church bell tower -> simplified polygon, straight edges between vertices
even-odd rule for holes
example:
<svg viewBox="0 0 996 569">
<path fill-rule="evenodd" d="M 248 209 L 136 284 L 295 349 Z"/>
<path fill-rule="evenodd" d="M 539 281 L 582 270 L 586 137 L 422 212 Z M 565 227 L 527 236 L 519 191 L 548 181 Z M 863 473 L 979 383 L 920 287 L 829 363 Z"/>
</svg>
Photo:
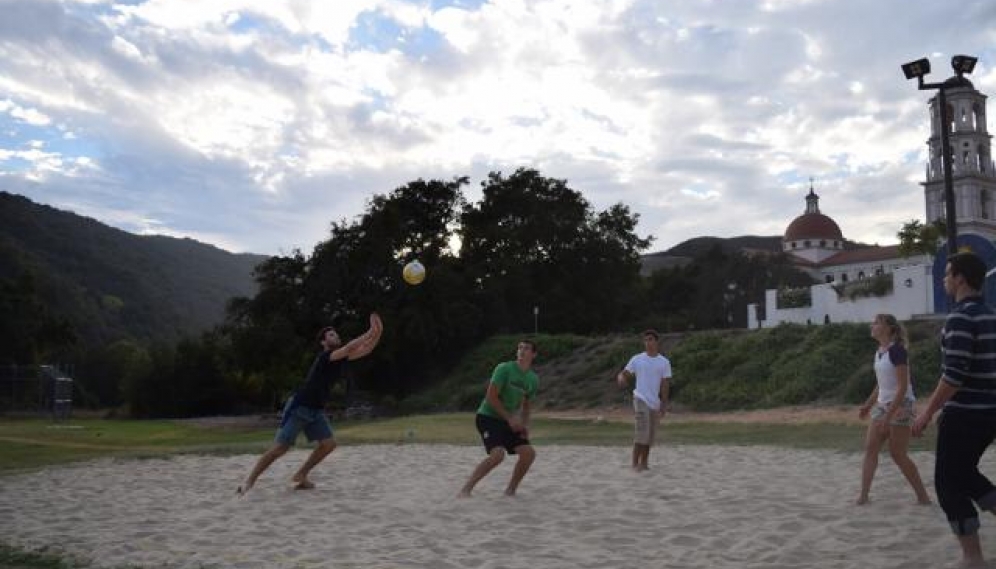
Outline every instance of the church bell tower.
<svg viewBox="0 0 996 569">
<path fill-rule="evenodd" d="M 996 239 L 996 171 L 991 153 L 991 135 L 987 132 L 986 109 L 986 96 L 976 90 L 971 82 L 963 77 L 955 76 L 945 81 L 945 91 L 952 170 L 952 180 L 958 234 L 973 233 L 992 241 Z M 939 97 L 935 96 L 928 102 L 931 121 L 931 134 L 928 141 L 929 157 L 924 185 L 927 221 L 945 220 L 944 174 L 942 158 L 941 129 L 943 125 Z"/>
</svg>

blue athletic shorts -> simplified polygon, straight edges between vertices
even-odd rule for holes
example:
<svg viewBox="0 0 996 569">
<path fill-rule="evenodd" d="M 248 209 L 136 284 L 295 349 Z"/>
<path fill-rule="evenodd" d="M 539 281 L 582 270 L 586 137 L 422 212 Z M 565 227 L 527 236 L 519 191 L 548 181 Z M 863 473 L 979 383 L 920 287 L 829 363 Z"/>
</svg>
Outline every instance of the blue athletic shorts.
<svg viewBox="0 0 996 569">
<path fill-rule="evenodd" d="M 308 441 L 319 441 L 332 438 L 333 434 L 332 427 L 323 410 L 296 404 L 296 396 L 291 396 L 283 410 L 280 426 L 275 437 L 275 443 L 293 447 L 300 432 L 304 431 Z"/>
</svg>

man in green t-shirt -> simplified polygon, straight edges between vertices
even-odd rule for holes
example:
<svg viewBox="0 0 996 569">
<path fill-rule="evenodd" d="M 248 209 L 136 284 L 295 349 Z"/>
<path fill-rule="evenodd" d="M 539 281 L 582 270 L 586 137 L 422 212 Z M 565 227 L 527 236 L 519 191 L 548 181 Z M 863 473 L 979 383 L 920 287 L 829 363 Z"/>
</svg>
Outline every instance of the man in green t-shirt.
<svg viewBox="0 0 996 569">
<path fill-rule="evenodd" d="M 535 458 L 535 452 L 528 439 L 528 428 L 530 416 L 530 403 L 535 397 L 538 386 L 538 377 L 531 367 L 537 353 L 536 343 L 525 340 L 518 343 L 516 360 L 501 363 L 495 367 L 484 399 L 477 410 L 476 425 L 488 456 L 476 468 L 460 492 L 459 497 L 469 497 L 474 486 L 504 460 L 506 453 L 519 455 L 506 491 L 506 496 L 513 496 Z"/>
</svg>

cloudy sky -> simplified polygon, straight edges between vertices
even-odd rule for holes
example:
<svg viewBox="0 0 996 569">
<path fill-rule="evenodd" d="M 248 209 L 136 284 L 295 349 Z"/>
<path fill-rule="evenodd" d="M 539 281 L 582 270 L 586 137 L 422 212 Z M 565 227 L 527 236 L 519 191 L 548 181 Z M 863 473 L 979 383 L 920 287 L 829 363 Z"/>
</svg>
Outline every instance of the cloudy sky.
<svg viewBox="0 0 996 569">
<path fill-rule="evenodd" d="M 926 108 L 933 91 L 920 91 L 900 73 L 900 63 L 927 56 L 934 66 L 930 81 L 951 76 L 950 57 L 961 52 L 981 58 L 971 80 L 982 91 L 996 97 L 996 3 L 991 0 L 492 0 L 0 0 L 0 188 L 128 231 L 191 237 L 236 252 L 286 254 L 298 248 L 307 253 L 327 235 L 330 222 L 360 215 L 369 199 L 418 178 L 471 177 L 467 199 L 479 199 L 479 182 L 489 171 L 533 167 L 549 177 L 564 178 L 599 210 L 621 201 L 642 215 L 638 233 L 656 237 L 651 250 L 663 250 L 694 236 L 778 235 L 802 211 L 811 176 L 824 213 L 836 219 L 848 239 L 891 244 L 902 222 L 925 217 L 922 190 L 928 129 Z"/>
</svg>

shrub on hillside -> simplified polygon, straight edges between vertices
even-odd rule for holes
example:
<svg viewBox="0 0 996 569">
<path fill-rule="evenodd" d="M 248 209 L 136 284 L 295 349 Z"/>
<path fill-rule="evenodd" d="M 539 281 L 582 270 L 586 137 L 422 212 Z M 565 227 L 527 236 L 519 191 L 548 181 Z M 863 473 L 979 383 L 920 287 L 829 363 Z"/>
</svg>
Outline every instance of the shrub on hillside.
<svg viewBox="0 0 996 569">
<path fill-rule="evenodd" d="M 866 324 L 841 324 L 814 326 L 784 324 L 776 327 L 737 335 L 710 333 L 697 334 L 679 343 L 671 354 L 674 368 L 676 401 L 691 410 L 714 411 L 820 403 L 858 403 L 869 395 L 874 386 L 874 375 L 871 365 L 875 347 Z M 911 336 L 919 339 L 910 348 L 915 388 L 918 395 L 926 395 L 936 380 L 923 380 L 924 369 L 936 369 L 938 358 L 938 343 L 927 339 L 936 336 L 922 330 L 937 323 L 911 323 Z"/>
</svg>

